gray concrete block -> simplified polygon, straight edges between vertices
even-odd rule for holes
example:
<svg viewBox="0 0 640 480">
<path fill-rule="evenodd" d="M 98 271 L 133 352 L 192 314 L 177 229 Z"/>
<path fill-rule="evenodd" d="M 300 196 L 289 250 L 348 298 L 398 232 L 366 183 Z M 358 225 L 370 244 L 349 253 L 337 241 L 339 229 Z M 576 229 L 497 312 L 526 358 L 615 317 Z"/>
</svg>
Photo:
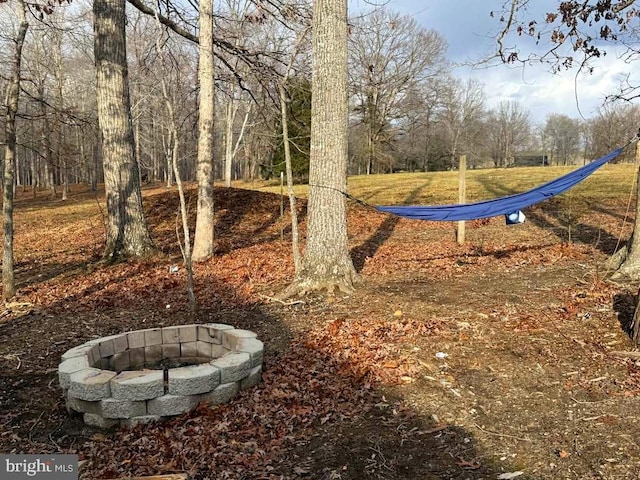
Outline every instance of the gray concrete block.
<svg viewBox="0 0 640 480">
<path fill-rule="evenodd" d="M 135 401 L 152 399 L 164 395 L 164 380 L 162 371 L 149 371 L 143 370 L 141 371 L 133 371 L 121 372 L 111 380 L 111 396 L 117 400 L 128 400 Z"/>
<path fill-rule="evenodd" d="M 180 344 L 180 356 L 184 358 L 187 357 L 198 357 L 197 341 L 192 342 L 185 342 Z"/>
<path fill-rule="evenodd" d="M 145 347 L 145 330 L 140 330 L 126 333 L 129 349 L 134 349 L 141 348 Z"/>
<path fill-rule="evenodd" d="M 222 345 L 212 344 L 211 347 L 211 358 L 214 359 L 219 358 L 230 353 L 230 350 L 225 347 Z"/>
<path fill-rule="evenodd" d="M 85 424 L 91 427 L 102 429 L 109 429 L 118 426 L 120 422 L 117 420 L 110 419 L 106 419 L 98 415 L 91 413 L 85 413 L 83 416 L 83 420 Z"/>
<path fill-rule="evenodd" d="M 146 415 L 140 416 L 120 420 L 120 424 L 131 428 L 139 424 L 145 424 L 162 420 L 162 417 L 158 415 Z"/>
<path fill-rule="evenodd" d="M 176 326 L 171 327 L 166 327 L 162 328 L 162 344 L 180 344 L 180 327 Z"/>
<path fill-rule="evenodd" d="M 117 353 L 112 357 L 114 366 L 113 365 L 113 370 L 118 371 L 126 370 L 130 368 L 130 352 L 126 351 L 121 352 Z"/>
<path fill-rule="evenodd" d="M 69 396 L 88 401 L 98 401 L 111 396 L 110 382 L 116 376 L 115 372 L 92 368 L 88 368 L 71 374 L 70 379 L 70 384 L 68 392 Z"/>
<path fill-rule="evenodd" d="M 90 348 L 88 352 L 88 359 L 91 367 L 97 367 L 102 357 L 101 358 L 99 347 L 98 345 L 92 345 L 94 346 L 90 346 Z"/>
<path fill-rule="evenodd" d="M 262 369 L 261 365 L 251 369 L 248 376 L 239 381 L 240 390 L 244 390 L 258 385 L 261 379 Z"/>
<path fill-rule="evenodd" d="M 166 395 L 147 401 L 147 411 L 149 415 L 171 416 L 185 413 L 196 407 L 199 402 L 199 396 Z"/>
<path fill-rule="evenodd" d="M 211 358 L 212 356 L 212 344 L 206 341 L 200 340 L 196 342 L 197 352 L 197 356 Z"/>
<path fill-rule="evenodd" d="M 180 358 L 180 346 L 179 342 L 174 344 L 162 344 L 162 359 L 169 359 L 174 360 Z"/>
<path fill-rule="evenodd" d="M 172 395 L 192 395 L 199 394 L 211 391 L 220 383 L 220 371 L 215 367 L 209 364 L 204 364 L 171 369 L 168 372 L 168 393 Z"/>
<path fill-rule="evenodd" d="M 145 364 L 154 364 L 159 363 L 162 359 L 162 345 L 159 344 L 145 347 Z"/>
<path fill-rule="evenodd" d="M 154 329 L 148 329 L 144 331 L 145 341 L 145 347 L 153 346 L 162 344 L 162 331 L 159 327 Z"/>
<path fill-rule="evenodd" d="M 125 351 L 129 348 L 128 341 L 126 334 L 121 334 L 113 336 L 114 350 L 114 354 L 120 353 Z"/>
<path fill-rule="evenodd" d="M 68 360 L 68 359 L 77 357 L 88 356 L 89 354 L 89 350 L 91 350 L 92 346 L 84 344 L 83 345 L 77 346 L 66 351 L 62 356 L 62 361 Z"/>
<path fill-rule="evenodd" d="M 223 385 L 225 383 L 236 382 L 249 375 L 251 360 L 249 353 L 239 352 L 232 352 L 222 357 L 211 361 L 210 364 L 220 369 L 221 374 L 220 381 Z"/>
<path fill-rule="evenodd" d="M 135 417 L 144 416 L 147 414 L 146 401 L 132 401 L 118 400 L 110 398 L 98 402 L 103 417 L 111 419 L 123 419 Z"/>
<path fill-rule="evenodd" d="M 184 325 L 179 327 L 179 333 L 180 343 L 192 342 L 196 342 L 198 340 L 197 335 L 197 325 Z"/>
<path fill-rule="evenodd" d="M 228 402 L 232 398 L 238 394 L 239 390 L 239 385 L 236 381 L 231 383 L 221 384 L 213 391 L 199 396 L 199 400 L 208 404 L 215 405 Z"/>
<path fill-rule="evenodd" d="M 211 344 L 214 343 L 222 343 L 219 341 L 215 338 L 215 331 L 210 332 L 209 328 L 201 325 L 197 326 L 197 340 Z"/>
<path fill-rule="evenodd" d="M 237 329 L 221 331 L 222 339 L 222 345 L 230 350 L 234 350 L 236 345 L 240 340 L 245 339 L 253 339 L 257 337 L 256 333 L 247 330 Z"/>
<path fill-rule="evenodd" d="M 75 372 L 91 367 L 87 356 L 83 355 L 78 357 L 71 357 L 64 361 L 58 365 L 58 375 L 60 386 L 65 389 L 69 388 L 70 382 L 70 375 Z"/>
<path fill-rule="evenodd" d="M 204 327 L 208 328 L 210 337 L 214 338 L 217 344 L 222 342 L 222 333 L 225 331 L 232 330 L 235 328 L 232 326 L 227 324 L 215 323 L 209 323 L 207 324 L 203 324 Z"/>
<path fill-rule="evenodd" d="M 112 337 L 103 337 L 97 346 L 99 346 L 100 356 L 104 358 L 112 356 L 115 352 L 114 343 Z"/>
<path fill-rule="evenodd" d="M 137 368 L 142 367 L 145 363 L 145 347 L 135 348 L 128 351 L 129 355 L 130 362 L 131 368 Z"/>
<path fill-rule="evenodd" d="M 262 364 L 263 360 L 264 348 L 264 344 L 259 340 L 255 338 L 243 338 L 238 340 L 235 346 L 235 350 L 242 352 L 249 353 L 251 360 L 251 367 L 253 368 L 258 366 Z"/>
<path fill-rule="evenodd" d="M 81 400 L 75 397 L 67 396 L 66 401 L 66 405 L 67 411 L 72 410 L 76 412 L 83 413 L 92 413 L 98 415 L 102 413 L 101 409 L 101 405 L 100 401 L 87 401 Z"/>
</svg>

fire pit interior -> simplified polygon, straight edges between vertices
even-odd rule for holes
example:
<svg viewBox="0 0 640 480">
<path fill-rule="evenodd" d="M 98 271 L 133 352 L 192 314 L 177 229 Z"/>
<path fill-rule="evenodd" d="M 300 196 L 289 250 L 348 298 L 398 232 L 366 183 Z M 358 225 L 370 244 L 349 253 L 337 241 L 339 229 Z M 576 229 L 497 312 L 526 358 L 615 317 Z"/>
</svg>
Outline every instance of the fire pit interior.
<svg viewBox="0 0 640 480">
<path fill-rule="evenodd" d="M 81 413 L 87 425 L 102 428 L 108 428 L 119 424 L 132 425 L 181 414 L 193 409 L 201 402 L 216 404 L 228 401 L 243 389 L 249 388 L 259 383 L 262 370 L 263 344 L 253 332 L 222 324 L 201 324 L 139 330 L 96 339 L 69 350 L 64 354 L 58 368 L 59 381 L 65 395 L 68 411 Z"/>
</svg>

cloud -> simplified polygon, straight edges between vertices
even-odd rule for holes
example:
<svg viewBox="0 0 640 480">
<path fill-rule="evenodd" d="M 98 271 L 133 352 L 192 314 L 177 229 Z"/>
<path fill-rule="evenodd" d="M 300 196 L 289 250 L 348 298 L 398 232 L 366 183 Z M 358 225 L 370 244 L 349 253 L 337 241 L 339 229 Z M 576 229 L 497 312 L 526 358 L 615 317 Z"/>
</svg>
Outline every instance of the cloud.
<svg viewBox="0 0 640 480">
<path fill-rule="evenodd" d="M 474 77 L 482 81 L 486 86 L 488 106 L 493 107 L 504 100 L 517 101 L 530 110 L 534 121 L 541 122 L 551 113 L 562 113 L 575 118 L 588 118 L 594 115 L 609 95 L 615 94 L 618 90 L 621 80 L 633 65 L 621 64 L 614 54 L 598 60 L 591 73 L 586 70 L 581 72 L 576 69 L 562 71 L 554 74 L 550 72 L 548 66 L 542 65 L 526 66 L 516 69 L 500 66 L 483 70 L 462 70 L 456 73 L 463 78 Z"/>
</svg>

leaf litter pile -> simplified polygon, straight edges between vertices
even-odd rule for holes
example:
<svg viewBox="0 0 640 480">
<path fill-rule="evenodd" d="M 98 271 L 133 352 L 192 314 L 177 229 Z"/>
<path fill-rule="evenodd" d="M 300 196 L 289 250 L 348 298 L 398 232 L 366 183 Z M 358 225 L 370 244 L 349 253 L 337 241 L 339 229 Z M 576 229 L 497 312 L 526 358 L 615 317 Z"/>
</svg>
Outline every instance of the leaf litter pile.
<svg viewBox="0 0 640 480">
<path fill-rule="evenodd" d="M 28 453 L 61 452 L 78 454 L 83 463 L 82 479 L 107 479 L 186 472 L 193 479 L 448 479 L 515 478 L 635 479 L 640 465 L 639 427 L 640 397 L 640 360 L 626 336 L 637 287 L 609 282 L 604 261 L 629 230 L 620 231 L 625 200 L 612 199 L 592 212 L 582 212 L 578 220 L 568 219 L 562 201 L 548 202 L 529 211 L 526 224 L 506 229 L 501 218 L 467 223 L 467 243 L 457 246 L 452 224 L 409 221 L 383 215 L 355 204 L 349 206 L 349 232 L 354 263 L 363 281 L 351 296 L 316 296 L 282 304 L 273 300 L 293 276 L 288 227 L 279 215 L 280 199 L 275 195 L 238 189 L 217 189 L 216 257 L 196 268 L 196 293 L 200 306 L 198 322 L 221 322 L 256 331 L 266 347 L 263 381 L 222 406 L 201 405 L 194 411 L 165 422 L 103 432 L 90 429 L 68 414 L 57 385 L 56 368 L 63 351 L 93 338 L 136 329 L 190 323 L 185 292 L 185 278 L 176 241 L 177 193 L 153 188 L 145 191 L 145 207 L 159 254 L 149 260 L 105 266 L 98 261 L 103 236 L 101 210 L 88 193 L 77 192 L 70 202 L 19 199 L 16 219 L 18 296 L 0 315 L 0 451 Z M 305 221 L 304 205 L 298 215 Z"/>
</svg>

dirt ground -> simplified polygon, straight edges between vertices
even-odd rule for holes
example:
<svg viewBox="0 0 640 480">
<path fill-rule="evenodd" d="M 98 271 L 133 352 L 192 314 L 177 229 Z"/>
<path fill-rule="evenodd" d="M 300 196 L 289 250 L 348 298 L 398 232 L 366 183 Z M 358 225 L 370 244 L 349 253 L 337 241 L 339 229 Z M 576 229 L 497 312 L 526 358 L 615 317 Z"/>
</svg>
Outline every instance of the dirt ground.
<svg viewBox="0 0 640 480">
<path fill-rule="evenodd" d="M 144 203 L 160 255 L 147 261 L 106 266 L 98 263 L 102 233 L 99 205 L 84 192 L 69 203 L 23 199 L 18 202 L 17 226 L 19 298 L 0 314 L 0 451 L 28 453 L 61 452 L 78 454 L 84 463 L 82 478 L 97 479 L 188 471 L 193 479 L 626 479 L 636 479 L 640 470 L 640 361 L 623 355 L 633 349 L 627 334 L 638 286 L 610 282 L 604 260 L 630 232 L 622 226 L 626 203 L 613 201 L 568 220 L 561 200 L 528 211 L 526 224 L 506 228 L 502 218 L 468 223 L 466 245 L 456 245 L 453 224 L 401 220 L 352 204 L 349 211 L 352 256 L 363 281 L 354 295 L 305 298 L 285 304 L 271 300 L 291 279 L 290 243 L 281 240 L 278 197 L 236 189 L 217 190 L 217 256 L 196 269 L 199 322 L 216 321 L 256 331 L 266 346 L 263 382 L 226 405 L 200 408 L 168 422 L 106 432 L 91 430 L 66 412 L 55 370 L 63 351 L 92 338 L 135 329 L 188 323 L 183 269 L 172 275 L 168 266 L 179 264 L 175 233 L 176 192 L 148 189 Z"/>
</svg>

